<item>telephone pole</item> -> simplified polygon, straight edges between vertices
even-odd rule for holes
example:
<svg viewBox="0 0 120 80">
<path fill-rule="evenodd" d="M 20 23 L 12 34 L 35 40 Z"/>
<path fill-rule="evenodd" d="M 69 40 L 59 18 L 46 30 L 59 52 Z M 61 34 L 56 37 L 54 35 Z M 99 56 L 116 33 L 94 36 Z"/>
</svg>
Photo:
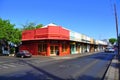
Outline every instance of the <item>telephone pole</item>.
<svg viewBox="0 0 120 80">
<path fill-rule="evenodd" d="M 116 29 L 117 38 L 118 48 L 118 55 L 119 53 L 119 37 L 118 33 L 119 35 L 118 30 L 118 21 L 116 8 L 116 4 L 114 2 L 114 11 L 115 17 Z"/>
</svg>

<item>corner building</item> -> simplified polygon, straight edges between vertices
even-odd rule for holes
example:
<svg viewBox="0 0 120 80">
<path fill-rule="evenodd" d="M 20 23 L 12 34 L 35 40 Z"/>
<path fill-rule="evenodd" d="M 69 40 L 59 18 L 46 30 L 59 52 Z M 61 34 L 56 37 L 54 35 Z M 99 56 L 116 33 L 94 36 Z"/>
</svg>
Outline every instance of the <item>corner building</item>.
<svg viewBox="0 0 120 80">
<path fill-rule="evenodd" d="M 30 30 L 26 30 L 22 32 L 22 44 L 20 48 L 20 50 L 26 50 L 30 51 L 33 55 L 37 55 L 50 56 L 63 56 L 73 54 L 84 54 L 86 52 L 92 52 L 101 51 L 108 45 L 105 42 L 97 40 L 94 40 L 94 39 L 82 34 L 75 32 L 71 31 L 60 26 L 58 26 L 54 24 L 49 24 L 46 26 L 38 29 Z"/>
</svg>

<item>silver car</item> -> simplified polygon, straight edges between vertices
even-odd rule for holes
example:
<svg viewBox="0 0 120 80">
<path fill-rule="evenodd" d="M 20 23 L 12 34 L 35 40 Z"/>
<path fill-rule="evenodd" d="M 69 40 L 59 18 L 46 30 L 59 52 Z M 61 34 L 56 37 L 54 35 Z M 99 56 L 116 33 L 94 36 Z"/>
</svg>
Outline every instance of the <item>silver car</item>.
<svg viewBox="0 0 120 80">
<path fill-rule="evenodd" d="M 115 50 L 113 49 L 115 48 L 108 47 L 107 48 L 106 47 L 104 51 L 107 52 L 113 52 L 113 54 Z"/>
</svg>

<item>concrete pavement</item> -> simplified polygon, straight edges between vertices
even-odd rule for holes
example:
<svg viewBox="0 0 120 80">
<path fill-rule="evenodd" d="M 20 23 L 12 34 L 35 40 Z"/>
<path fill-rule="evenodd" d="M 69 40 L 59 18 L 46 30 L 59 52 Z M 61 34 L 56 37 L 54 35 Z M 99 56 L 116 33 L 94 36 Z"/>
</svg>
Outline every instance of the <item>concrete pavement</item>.
<svg viewBox="0 0 120 80">
<path fill-rule="evenodd" d="M 118 59 L 119 61 L 119 56 L 117 55 L 115 55 L 111 62 L 109 67 L 105 75 L 104 80 L 120 80 L 119 77 L 119 73 L 120 65 Z"/>
</svg>

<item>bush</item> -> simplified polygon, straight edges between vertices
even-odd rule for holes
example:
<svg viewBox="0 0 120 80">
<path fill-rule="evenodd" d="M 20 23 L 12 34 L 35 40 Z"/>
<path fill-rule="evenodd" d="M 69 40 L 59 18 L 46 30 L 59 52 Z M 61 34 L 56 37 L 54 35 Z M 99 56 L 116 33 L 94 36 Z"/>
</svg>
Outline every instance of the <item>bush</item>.
<svg viewBox="0 0 120 80">
<path fill-rule="evenodd" d="M 15 48 L 10 48 L 10 54 L 14 54 L 15 50 Z"/>
</svg>

